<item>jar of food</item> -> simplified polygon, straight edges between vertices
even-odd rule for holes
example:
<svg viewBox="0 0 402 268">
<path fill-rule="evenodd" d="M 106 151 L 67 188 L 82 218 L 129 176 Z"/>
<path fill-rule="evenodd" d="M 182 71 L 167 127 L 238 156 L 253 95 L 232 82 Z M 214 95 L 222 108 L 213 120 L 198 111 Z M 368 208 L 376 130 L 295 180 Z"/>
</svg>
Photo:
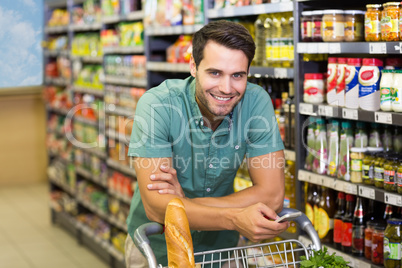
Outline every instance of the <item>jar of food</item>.
<svg viewBox="0 0 402 268">
<path fill-rule="evenodd" d="M 359 108 L 370 111 L 378 111 L 380 108 L 380 95 L 379 86 L 381 74 L 383 63 L 381 59 L 373 58 L 364 58 L 362 66 L 359 72 L 359 81 L 360 85 L 359 90 Z"/>
<path fill-rule="evenodd" d="M 344 33 L 344 11 L 342 10 L 337 10 L 333 9 L 335 10 L 324 10 L 323 12 L 322 25 L 322 33 L 323 41 L 328 42 L 339 42 L 344 41 L 345 34 Z"/>
<path fill-rule="evenodd" d="M 301 15 L 302 15 L 301 20 L 301 38 L 303 42 L 311 42 L 312 40 L 312 11 L 303 11 Z"/>
<path fill-rule="evenodd" d="M 397 192 L 397 184 L 395 183 L 397 170 L 398 169 L 399 159 L 397 155 L 393 154 L 388 156 L 386 161 L 384 164 L 384 189 L 387 191 L 393 192 Z"/>
<path fill-rule="evenodd" d="M 365 154 L 365 155 L 362 161 L 362 179 L 364 184 L 368 185 L 372 185 L 374 184 L 374 180 L 373 183 L 370 179 L 370 166 L 375 163 L 374 162 L 375 156 L 374 158 L 374 153 L 368 150 Z"/>
<path fill-rule="evenodd" d="M 380 23 L 381 19 L 381 14 L 380 7 L 381 9 L 381 4 L 368 4 L 370 5 L 366 5 L 367 11 L 365 15 L 365 41 L 371 42 L 376 41 L 381 41 L 381 27 Z"/>
<path fill-rule="evenodd" d="M 371 246 L 372 248 L 371 257 L 371 261 L 375 264 L 383 264 L 383 247 L 384 233 L 386 226 L 386 224 L 379 222 L 373 222 L 374 230 L 372 234 L 372 242 Z"/>
<path fill-rule="evenodd" d="M 384 41 L 399 41 L 399 9 L 400 3 L 398 2 L 390 2 L 383 4 L 384 9 L 383 11 L 383 15 L 381 19 L 381 39 Z"/>
<path fill-rule="evenodd" d="M 350 156 L 351 160 L 351 182 L 356 183 L 361 183 L 363 182 L 362 177 L 362 162 L 364 157 L 364 153 L 368 150 L 366 148 L 354 147 L 352 147 Z"/>
<path fill-rule="evenodd" d="M 303 98 L 304 102 L 316 104 L 321 103 L 324 101 L 324 77 L 322 73 L 305 73 L 304 88 L 304 93 Z"/>
<path fill-rule="evenodd" d="M 322 32 L 321 34 L 322 20 L 323 14 L 322 10 L 314 10 L 316 11 L 311 11 L 312 15 L 312 41 L 315 42 L 322 42 Z"/>
<path fill-rule="evenodd" d="M 353 42 L 362 41 L 364 40 L 364 20 L 365 12 L 360 10 L 346 10 L 344 11 L 345 21 L 345 41 Z"/>
<path fill-rule="evenodd" d="M 402 159 L 399 160 L 401 161 L 399 161 L 396 175 L 397 191 L 400 194 L 402 194 Z"/>
<path fill-rule="evenodd" d="M 367 227 L 365 228 L 365 232 L 364 249 L 365 247 L 364 254 L 366 259 L 371 260 L 372 242 L 372 236 L 374 229 L 372 220 L 367 222 Z"/>
<path fill-rule="evenodd" d="M 380 109 L 383 111 L 392 111 L 392 95 L 393 89 L 392 91 L 393 85 L 393 78 L 394 70 L 386 70 L 384 69 L 380 72 L 382 73 L 380 83 Z"/>
<path fill-rule="evenodd" d="M 393 77 L 393 85 L 392 90 L 393 88 L 392 101 L 392 110 L 395 112 L 402 112 L 402 70 L 394 70 Z"/>
<path fill-rule="evenodd" d="M 384 233 L 384 252 L 383 250 L 384 258 L 384 266 L 387 268 L 401 267 L 401 230 L 402 220 L 400 219 L 391 218 L 387 221 L 387 225 L 386 229 Z"/>
<path fill-rule="evenodd" d="M 385 161 L 386 154 L 382 153 L 378 153 L 380 154 L 377 154 L 374 165 L 374 183 L 375 187 L 379 188 L 383 188 L 384 180 L 384 172 L 383 165 Z"/>
</svg>

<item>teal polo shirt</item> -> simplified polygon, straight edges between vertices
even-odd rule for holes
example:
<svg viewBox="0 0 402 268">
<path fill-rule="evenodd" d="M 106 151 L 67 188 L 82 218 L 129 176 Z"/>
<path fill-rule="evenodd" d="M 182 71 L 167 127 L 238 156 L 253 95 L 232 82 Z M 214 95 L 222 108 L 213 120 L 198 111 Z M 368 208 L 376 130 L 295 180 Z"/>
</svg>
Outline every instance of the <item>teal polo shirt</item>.
<svg viewBox="0 0 402 268">
<path fill-rule="evenodd" d="M 271 100 L 268 94 L 258 85 L 247 83 L 247 88 L 244 96 L 231 113 L 227 115 L 215 131 L 205 126 L 202 116 L 195 98 L 195 80 L 192 76 L 183 80 L 167 80 L 158 86 L 147 91 L 140 99 L 137 105 L 130 142 L 128 156 L 147 158 L 172 157 L 174 167 L 177 171 L 177 177 L 187 198 L 206 197 L 219 197 L 228 195 L 233 193 L 233 183 L 238 169 L 244 157 L 254 157 L 284 149 L 279 132 Z M 239 235 L 236 231 L 191 231 L 195 252 L 231 247 L 237 246 Z M 140 193 L 137 184 L 130 208 L 130 212 L 127 220 L 128 232 L 132 238 L 136 228 L 149 221 L 146 216 Z M 164 235 L 150 236 L 151 245 L 158 262 L 164 266 L 167 266 L 167 255 L 166 244 Z"/>
</svg>

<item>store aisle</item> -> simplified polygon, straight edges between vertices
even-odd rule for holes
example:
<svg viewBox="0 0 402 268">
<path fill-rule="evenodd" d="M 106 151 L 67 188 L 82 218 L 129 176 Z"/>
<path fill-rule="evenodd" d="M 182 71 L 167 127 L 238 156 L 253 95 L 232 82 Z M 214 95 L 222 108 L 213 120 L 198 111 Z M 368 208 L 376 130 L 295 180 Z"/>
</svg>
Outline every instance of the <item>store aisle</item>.
<svg viewBox="0 0 402 268">
<path fill-rule="evenodd" d="M 84 268 L 92 267 L 103 268 L 108 266 L 89 250 L 79 245 L 74 237 L 71 236 L 59 227 L 52 225 L 50 219 L 49 196 L 48 183 L 41 183 L 28 186 L 18 187 L 6 187 L 0 188 L 0 268 L 48 268 Z"/>
</svg>

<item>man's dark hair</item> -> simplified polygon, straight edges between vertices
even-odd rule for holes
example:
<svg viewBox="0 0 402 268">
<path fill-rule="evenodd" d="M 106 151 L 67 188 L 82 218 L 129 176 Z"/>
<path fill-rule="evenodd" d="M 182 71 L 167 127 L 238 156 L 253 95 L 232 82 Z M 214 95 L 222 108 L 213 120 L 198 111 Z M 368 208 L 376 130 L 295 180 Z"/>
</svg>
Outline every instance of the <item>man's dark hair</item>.
<svg viewBox="0 0 402 268">
<path fill-rule="evenodd" d="M 213 21 L 206 25 L 194 34 L 193 39 L 193 55 L 197 69 L 204 56 L 204 49 L 208 41 L 213 41 L 230 49 L 240 50 L 244 52 L 248 59 L 249 67 L 254 57 L 256 47 L 252 37 L 247 29 L 243 26 L 237 23 L 229 21 L 223 20 L 219 20 L 217 21 Z"/>
</svg>

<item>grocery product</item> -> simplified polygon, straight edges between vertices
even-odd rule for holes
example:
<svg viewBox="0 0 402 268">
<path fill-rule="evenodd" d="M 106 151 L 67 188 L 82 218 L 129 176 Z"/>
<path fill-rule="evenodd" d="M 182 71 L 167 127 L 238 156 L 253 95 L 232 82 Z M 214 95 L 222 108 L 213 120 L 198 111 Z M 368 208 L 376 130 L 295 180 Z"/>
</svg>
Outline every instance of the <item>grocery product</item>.
<svg viewBox="0 0 402 268">
<path fill-rule="evenodd" d="M 328 42 L 339 42 L 344 41 L 345 37 L 345 30 L 344 32 L 345 27 L 344 22 L 345 24 L 344 11 L 342 10 L 337 10 L 333 9 L 335 10 L 324 10 L 323 12 L 322 23 L 322 35 L 323 41 Z"/>
<path fill-rule="evenodd" d="M 319 219 L 318 217 L 319 224 L 319 228 L 318 233 L 320 240 L 324 243 L 333 243 L 334 220 L 334 216 L 336 208 L 335 205 L 335 200 L 334 191 L 327 187 L 322 186 L 322 190 L 321 195 L 319 206 Z"/>
<path fill-rule="evenodd" d="M 378 111 L 380 108 L 380 97 L 379 84 L 381 76 L 381 72 L 383 64 L 382 60 L 374 58 L 364 58 L 363 61 L 362 67 L 359 72 L 359 81 L 360 85 L 359 92 L 359 107 L 364 110 L 373 111 Z"/>
<path fill-rule="evenodd" d="M 352 231 L 353 219 L 355 204 L 355 196 L 347 193 L 346 198 L 346 208 L 345 213 L 342 219 L 342 238 L 341 247 L 343 252 L 348 253 L 352 253 Z"/>
<path fill-rule="evenodd" d="M 332 120 L 332 125 L 330 131 L 329 139 L 328 143 L 329 147 L 328 152 L 328 166 L 327 175 L 335 177 L 337 177 L 337 170 L 339 162 L 339 122 L 336 120 Z"/>
<path fill-rule="evenodd" d="M 394 70 L 393 77 L 392 97 L 392 110 L 395 112 L 402 112 L 402 70 Z"/>
<path fill-rule="evenodd" d="M 390 2 L 383 4 L 383 15 L 381 19 L 381 37 L 382 41 L 399 41 L 399 7 L 400 3 L 398 2 Z"/>
<path fill-rule="evenodd" d="M 358 108 L 359 87 L 360 87 L 358 79 L 358 75 L 361 67 L 361 62 L 363 61 L 359 58 L 348 58 L 347 61 L 345 77 L 345 107 L 350 108 L 354 108 L 354 109 Z"/>
<path fill-rule="evenodd" d="M 402 161 L 400 160 L 398 164 L 397 172 L 396 175 L 397 191 L 400 195 L 402 192 Z"/>
<path fill-rule="evenodd" d="M 315 11 L 311 11 L 312 19 L 312 26 L 311 24 L 312 30 L 312 41 L 315 42 L 322 42 L 322 34 L 321 30 L 322 26 L 322 22 L 323 12 L 320 10 L 313 10 Z"/>
<path fill-rule="evenodd" d="M 319 118 L 316 120 L 317 124 L 315 139 L 315 158 L 313 164 L 313 171 L 314 171 L 319 174 L 327 174 L 327 158 L 328 160 L 327 151 L 327 137 L 325 123 L 324 119 Z"/>
<path fill-rule="evenodd" d="M 385 69 L 380 72 L 382 72 L 380 84 L 380 107 L 382 111 L 391 111 L 392 109 L 392 95 L 393 90 L 394 82 L 393 78 L 394 72 L 393 70 L 385 70 Z"/>
<path fill-rule="evenodd" d="M 384 245 L 383 243 L 384 249 L 383 253 L 384 259 L 384 266 L 387 268 L 393 268 L 401 266 L 401 230 L 402 220 L 393 218 L 387 221 L 387 226 L 384 233 Z"/>
<path fill-rule="evenodd" d="M 372 221 L 368 221 L 367 223 L 367 227 L 365 229 L 364 250 L 364 255 L 366 259 L 371 260 L 371 253 L 372 249 L 371 245 L 372 241 L 372 235 L 374 230 L 373 226 Z"/>
<path fill-rule="evenodd" d="M 338 106 L 343 107 L 345 103 L 345 84 L 346 74 L 347 58 L 338 58 L 337 61 L 338 62 L 337 67 L 337 76 L 336 95 L 336 102 L 331 104 Z"/>
<path fill-rule="evenodd" d="M 335 246 L 336 249 L 341 249 L 342 237 L 342 226 L 343 224 L 342 219 L 345 213 L 345 209 L 346 205 L 345 200 L 345 194 L 342 192 L 338 192 L 337 203 L 337 208 L 334 217 L 334 233 L 333 242 Z"/>
<path fill-rule="evenodd" d="M 386 226 L 383 222 L 376 221 L 372 223 L 374 227 L 374 230 L 372 236 L 372 241 L 371 246 L 372 250 L 371 255 L 371 261 L 375 264 L 383 264 L 383 249 L 384 233 Z"/>
<path fill-rule="evenodd" d="M 392 151 L 393 149 L 393 140 L 392 133 L 389 125 L 384 125 L 382 129 L 383 129 L 381 136 L 381 140 L 383 147 L 384 151 Z"/>
<path fill-rule="evenodd" d="M 304 78 L 304 93 L 303 98 L 304 102 L 309 103 L 322 103 L 324 100 L 324 77 L 322 73 L 305 73 Z"/>
<path fill-rule="evenodd" d="M 368 146 L 371 147 L 381 147 L 382 149 L 382 143 L 380 133 L 380 128 L 379 124 L 375 123 L 371 123 L 371 128 L 369 138 Z"/>
<path fill-rule="evenodd" d="M 386 159 L 386 156 L 388 156 L 384 153 L 378 153 L 376 156 L 376 158 L 374 164 L 374 183 L 375 187 L 380 188 L 382 189 L 384 185 L 384 169 L 383 165 Z"/>
<path fill-rule="evenodd" d="M 367 151 L 363 159 L 362 166 L 362 175 L 363 183 L 369 185 L 374 185 L 374 165 L 376 157 L 376 154 L 383 151 L 383 149 L 381 148 L 371 147 L 367 147 Z"/>
<path fill-rule="evenodd" d="M 364 154 L 367 150 L 366 148 L 352 147 L 350 151 L 351 165 L 351 182 L 356 183 L 361 183 L 363 182 L 362 177 L 362 164 L 364 156 Z"/>
<path fill-rule="evenodd" d="M 256 48 L 254 60 L 255 65 L 259 66 L 263 66 L 263 64 L 266 58 L 266 31 L 264 27 L 264 23 L 266 15 L 262 14 L 261 16 L 260 14 L 254 24 L 255 32 L 255 40 Z"/>
<path fill-rule="evenodd" d="M 310 121 L 308 126 L 307 135 L 307 147 L 306 149 L 307 153 L 305 161 L 305 169 L 308 170 L 312 170 L 312 167 L 314 159 L 315 139 L 315 118 L 310 118 Z"/>
<path fill-rule="evenodd" d="M 301 15 L 302 15 L 301 20 L 301 40 L 304 42 L 311 42 L 312 40 L 312 11 L 303 11 Z"/>
<path fill-rule="evenodd" d="M 354 139 L 353 140 L 353 135 L 350 122 L 344 121 L 341 125 L 342 127 L 340 135 L 339 158 L 339 163 L 337 171 L 337 177 L 340 179 L 347 180 L 345 181 L 350 181 L 350 149 L 352 148 Z"/>
<path fill-rule="evenodd" d="M 364 40 L 364 18 L 365 12 L 360 10 L 345 10 L 344 14 L 345 18 L 345 41 L 355 42 Z"/>
<path fill-rule="evenodd" d="M 357 197 L 356 205 L 355 207 L 352 226 L 352 251 L 353 255 L 359 256 L 363 256 L 364 254 L 364 231 L 366 223 L 366 221 L 364 217 L 365 213 L 363 209 L 363 204 L 362 197 Z"/>
<path fill-rule="evenodd" d="M 354 140 L 354 147 L 358 147 L 363 148 L 367 147 L 368 143 L 368 136 L 366 128 L 366 124 L 363 122 L 360 121 L 356 123 L 356 128 Z"/>
<path fill-rule="evenodd" d="M 386 162 L 384 164 L 384 189 L 387 191 L 393 192 L 397 192 L 396 176 L 398 165 L 398 160 L 399 160 L 397 155 L 393 154 L 394 155 L 390 155 L 386 158 Z"/>
<path fill-rule="evenodd" d="M 327 85 L 326 90 L 327 88 L 326 98 L 328 103 L 331 104 L 336 102 L 336 95 L 337 75 L 337 58 L 331 57 L 328 58 L 327 77 Z"/>
<path fill-rule="evenodd" d="M 365 41 L 371 42 L 376 41 L 381 41 L 381 27 L 380 23 L 381 19 L 381 14 L 380 7 L 381 9 L 381 4 L 368 4 L 367 6 L 366 4 L 367 11 L 365 15 Z"/>
</svg>

